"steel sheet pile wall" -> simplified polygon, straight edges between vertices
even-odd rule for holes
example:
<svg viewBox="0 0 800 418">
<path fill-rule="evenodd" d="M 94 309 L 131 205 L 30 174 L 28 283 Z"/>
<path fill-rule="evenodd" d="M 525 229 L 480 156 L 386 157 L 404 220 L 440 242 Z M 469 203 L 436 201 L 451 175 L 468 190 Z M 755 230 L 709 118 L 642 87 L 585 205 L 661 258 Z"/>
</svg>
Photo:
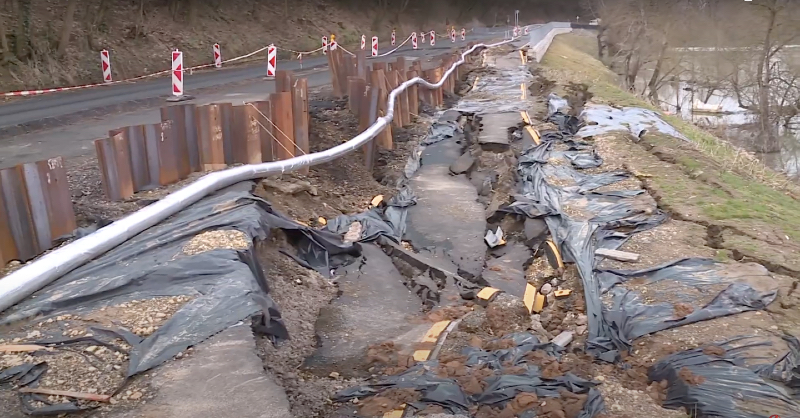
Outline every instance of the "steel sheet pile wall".
<svg viewBox="0 0 800 418">
<path fill-rule="evenodd" d="M 288 159 L 309 152 L 308 82 L 306 78 L 297 78 L 289 71 L 278 71 L 276 77 L 276 92 L 270 95 L 269 100 L 235 106 L 229 103 L 215 103 L 199 106 L 192 104 L 175 105 L 161 108 L 161 123 L 125 127 L 110 131 L 108 138 L 94 140 L 100 166 L 104 191 L 109 199 L 115 201 L 127 199 L 135 193 L 171 184 L 187 178 L 193 173 L 220 170 L 236 164 L 251 164 Z"/>
<path fill-rule="evenodd" d="M 0 267 L 13 260 L 25 262 L 50 249 L 59 238 L 70 234 L 76 227 L 76 220 L 73 208 L 65 169 L 62 157 L 57 157 L 46 160 L 22 164 L 0 170 Z"/>
</svg>

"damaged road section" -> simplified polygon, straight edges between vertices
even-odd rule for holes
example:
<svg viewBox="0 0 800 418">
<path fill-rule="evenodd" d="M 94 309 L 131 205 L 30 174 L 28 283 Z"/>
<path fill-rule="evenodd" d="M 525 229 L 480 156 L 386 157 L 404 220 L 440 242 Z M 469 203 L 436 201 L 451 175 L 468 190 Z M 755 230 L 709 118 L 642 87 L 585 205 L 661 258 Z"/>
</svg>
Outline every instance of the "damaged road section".
<svg viewBox="0 0 800 418">
<path fill-rule="evenodd" d="M 29 343 L 42 347 L 40 362 L 23 364 L 3 371 L 0 382 L 15 381 L 21 385 L 36 388 L 38 379 L 47 378 L 47 347 L 76 348 L 94 347 L 93 352 L 117 352 L 119 357 L 129 359 L 127 370 L 120 370 L 122 379 L 113 383 L 121 390 L 129 378 L 147 371 L 185 352 L 189 348 L 242 321 L 255 316 L 253 331 L 277 341 L 289 338 L 278 308 L 269 295 L 269 283 L 252 250 L 254 241 L 267 239 L 272 229 L 281 229 L 298 250 L 293 258 L 325 274 L 334 268 L 353 260 L 359 253 L 358 245 L 343 243 L 338 235 L 299 224 L 272 209 L 269 203 L 253 195 L 254 182 L 243 182 L 217 192 L 58 280 L 4 313 L 0 320 L 9 329 L 34 318 L 52 329 L 30 333 L 27 339 L 39 337 Z M 118 323 L 111 314 L 115 306 L 125 306 L 144 299 L 158 300 L 170 297 L 181 299 L 170 314 L 159 312 L 156 316 L 158 323 L 132 323 L 127 327 Z M 22 394 L 26 411 L 42 414 L 55 414 L 78 411 L 88 406 L 74 402 L 55 403 L 35 394 Z M 90 322 L 85 331 L 70 329 L 69 319 L 85 318 Z"/>
</svg>

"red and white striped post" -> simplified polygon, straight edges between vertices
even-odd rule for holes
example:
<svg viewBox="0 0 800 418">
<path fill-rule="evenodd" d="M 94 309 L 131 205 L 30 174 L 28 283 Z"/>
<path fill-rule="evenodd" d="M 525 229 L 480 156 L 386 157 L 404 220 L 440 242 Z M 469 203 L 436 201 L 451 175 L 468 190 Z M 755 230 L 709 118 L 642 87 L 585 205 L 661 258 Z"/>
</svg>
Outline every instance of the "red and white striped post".
<svg viewBox="0 0 800 418">
<path fill-rule="evenodd" d="M 395 46 L 396 42 L 396 32 L 393 28 L 391 35 L 391 45 L 394 46 Z"/>
<path fill-rule="evenodd" d="M 524 28 L 524 34 L 527 35 L 529 34 L 529 27 L 527 26 L 525 27 Z"/>
<path fill-rule="evenodd" d="M 430 44 L 431 46 L 435 46 L 436 34 L 434 30 L 430 31 Z"/>
<path fill-rule="evenodd" d="M 338 45 L 336 39 L 335 41 L 335 36 L 333 33 L 330 38 L 330 50 L 333 51 L 337 49 Z"/>
<path fill-rule="evenodd" d="M 267 53 L 268 57 L 267 70 L 267 77 L 275 77 L 276 73 L 276 65 L 277 49 L 274 44 L 269 46 L 268 45 Z"/>
<path fill-rule="evenodd" d="M 327 55 L 328 45 L 328 40 L 327 36 L 322 36 L 322 50 L 324 55 Z"/>
<path fill-rule="evenodd" d="M 513 37 L 517 37 L 519 33 L 518 28 L 519 27 L 514 27 L 513 32 Z"/>
<path fill-rule="evenodd" d="M 466 32 L 465 28 L 462 28 L 461 31 L 461 40 L 464 41 L 466 37 Z"/>
<path fill-rule="evenodd" d="M 184 100 L 187 98 L 184 94 L 184 74 L 183 57 L 182 52 L 176 49 L 172 53 L 172 65 L 171 69 L 172 87 L 172 101 L 177 101 Z"/>
<path fill-rule="evenodd" d="M 456 33 L 455 28 L 452 28 L 450 34 L 452 44 L 456 42 Z"/>
<path fill-rule="evenodd" d="M 412 48 L 415 50 L 419 49 L 418 48 L 418 43 L 417 34 L 416 32 L 412 32 L 411 38 L 412 44 Z"/>
<path fill-rule="evenodd" d="M 216 42 L 213 46 L 214 67 L 218 68 L 222 68 L 222 61 L 221 56 L 220 45 Z"/>
<path fill-rule="evenodd" d="M 366 36 L 363 34 L 362 33 L 361 40 L 361 50 L 365 50 L 366 48 Z"/>
<path fill-rule="evenodd" d="M 425 39 L 426 33 L 425 31 L 421 31 L 420 33 L 421 37 L 421 42 L 424 44 L 425 43 Z"/>
<path fill-rule="evenodd" d="M 371 56 L 373 57 L 377 57 L 378 55 L 378 38 L 377 36 L 373 36 L 371 42 Z"/>
<path fill-rule="evenodd" d="M 110 63 L 109 51 L 105 49 L 101 51 L 101 64 L 103 79 L 104 83 L 108 83 L 112 82 L 112 79 Z"/>
</svg>

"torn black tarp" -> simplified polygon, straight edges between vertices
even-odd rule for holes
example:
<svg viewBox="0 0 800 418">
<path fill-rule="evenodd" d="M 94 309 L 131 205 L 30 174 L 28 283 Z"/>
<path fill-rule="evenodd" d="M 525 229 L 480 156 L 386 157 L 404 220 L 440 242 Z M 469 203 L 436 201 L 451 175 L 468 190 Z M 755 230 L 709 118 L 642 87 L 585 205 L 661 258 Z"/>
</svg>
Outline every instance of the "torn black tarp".
<svg viewBox="0 0 800 418">
<path fill-rule="evenodd" d="M 553 361 L 563 353 L 563 349 L 551 343 L 541 343 L 535 335 L 525 332 L 511 334 L 490 343 L 498 343 L 502 340 L 512 342 L 511 347 L 494 350 L 466 347 L 461 352 L 466 358 L 464 363 L 468 374 L 487 367 L 493 374 L 484 378 L 486 385 L 482 392 L 469 396 L 462 390 L 458 380 L 439 375 L 441 364 L 435 360 L 419 363 L 398 375 L 382 377 L 373 383 L 342 390 L 333 399 L 340 402 L 377 395 L 388 389 L 412 389 L 421 393 L 421 399 L 409 405 L 419 411 L 436 404 L 450 413 L 469 415 L 470 407 L 489 407 L 502 410 L 520 393 L 535 394 L 540 398 L 564 398 L 564 392 L 578 396 L 571 399 L 581 399 L 583 404 L 576 418 L 592 418 L 603 412 L 604 404 L 599 391 L 595 388 L 599 383 L 583 379 L 570 373 L 559 376 L 544 377 L 540 366 L 535 363 L 551 357 Z M 537 417 L 535 409 L 540 403 L 533 403 L 527 411 L 514 411 L 520 416 L 532 418 Z M 508 367 L 514 366 L 513 375 Z"/>
<path fill-rule="evenodd" d="M 763 371 L 781 368 L 786 359 L 782 359 L 775 363 L 758 366 L 746 366 L 747 356 L 746 349 L 757 349 L 765 344 L 761 338 L 740 338 L 715 344 L 712 351 L 705 347 L 678 352 L 662 359 L 649 369 L 648 378 L 652 381 L 660 381 L 664 380 L 668 382 L 666 399 L 663 403 L 664 407 L 674 409 L 685 409 L 690 416 L 703 417 L 748 418 L 786 417 L 800 417 L 800 406 L 797 402 L 797 386 L 786 380 L 787 376 L 774 376 Z M 795 358 L 799 355 L 797 340 L 793 337 L 787 337 L 793 341 L 791 352 L 786 356 Z M 790 383 L 786 387 L 783 383 Z"/>
<path fill-rule="evenodd" d="M 495 220 L 507 213 L 545 219 L 554 240 L 562 250 L 565 261 L 575 263 L 584 286 L 589 327 L 586 350 L 605 361 L 618 361 L 621 351 L 629 350 L 632 340 L 647 334 L 682 325 L 755 309 L 764 309 L 775 297 L 774 290 L 756 290 L 756 286 L 727 271 L 725 267 L 710 260 L 691 259 L 681 260 L 645 271 L 632 272 L 612 271 L 597 272 L 595 250 L 599 248 L 617 249 L 633 234 L 655 227 L 667 219 L 667 215 L 658 209 L 655 200 L 644 190 L 598 191 L 607 186 L 630 177 L 630 173 L 620 170 L 597 173 L 583 170 L 601 166 L 602 160 L 588 141 L 573 137 L 581 126 L 577 118 L 559 112 L 564 103 L 557 97 L 551 97 L 553 113 L 548 120 L 558 126 L 558 130 L 542 132 L 540 144 L 527 147 L 518 160 L 519 194 L 513 203 L 502 208 L 493 216 Z M 672 303 L 648 303 L 636 290 L 628 289 L 627 284 L 634 277 L 652 286 L 679 288 L 675 298 L 695 310 L 691 315 L 675 319 Z M 690 292 L 681 292 L 686 287 L 701 289 L 701 293 L 717 295 L 711 301 L 691 299 Z M 611 300 L 604 306 L 603 299 Z"/>
<path fill-rule="evenodd" d="M 252 250 L 216 249 L 192 255 L 184 253 L 183 248 L 196 235 L 208 230 L 231 229 L 241 231 L 253 240 L 265 240 L 273 228 L 282 229 L 298 250 L 298 257 L 322 273 L 329 274 L 331 268 L 349 261 L 359 252 L 357 246 L 343 244 L 340 237 L 330 232 L 315 230 L 297 223 L 277 212 L 265 201 L 252 194 L 254 182 L 243 182 L 210 195 L 87 264 L 67 274 L 7 311 L 0 318 L 1 325 L 41 315 L 47 317 L 68 313 L 80 315 L 97 309 L 130 301 L 156 297 L 185 295 L 193 298 L 152 334 L 141 340 L 130 338 L 132 334 L 122 329 L 117 335 L 132 345 L 128 376 L 146 371 L 168 360 L 177 354 L 242 320 L 257 315 L 256 328 L 276 339 L 288 338 L 278 308 L 270 297 L 268 283 Z"/>
</svg>

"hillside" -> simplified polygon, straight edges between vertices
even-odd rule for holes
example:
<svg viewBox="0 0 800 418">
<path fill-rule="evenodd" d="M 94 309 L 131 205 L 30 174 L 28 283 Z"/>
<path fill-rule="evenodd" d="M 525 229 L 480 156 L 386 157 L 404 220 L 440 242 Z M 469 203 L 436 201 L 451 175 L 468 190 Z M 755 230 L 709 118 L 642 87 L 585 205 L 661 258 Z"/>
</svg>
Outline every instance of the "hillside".
<svg viewBox="0 0 800 418">
<path fill-rule="evenodd" d="M 513 8 L 522 6 L 521 17 L 526 22 L 541 22 L 574 17 L 579 9 L 577 0 L 555 3 L 544 0 L 527 1 L 521 5 L 503 1 L 487 4 L 474 0 L 457 0 L 436 2 L 379 0 L 315 0 L 302 2 L 243 0 L 133 0 L 121 1 L 99 0 L 8 0 L 0 18 L 0 33 L 6 34 L 2 40 L 3 60 L 0 69 L 0 91 L 72 85 L 102 81 L 99 56 L 102 49 L 109 49 L 114 79 L 118 80 L 169 69 L 169 52 L 176 47 L 184 51 L 184 66 L 189 66 L 212 62 L 212 45 L 219 42 L 223 59 L 248 53 L 270 44 L 297 51 L 307 51 L 320 47 L 320 36 L 336 33 L 339 43 L 356 46 L 362 34 L 377 34 L 387 41 L 393 26 L 401 34 L 423 29 L 440 31 L 448 24 L 470 27 L 505 23 L 508 16 L 513 20 Z M 284 52 L 278 57 L 295 59 L 297 55 Z M 64 22 L 70 26 L 65 42 Z M 261 54 L 253 59 L 264 59 Z"/>
</svg>

